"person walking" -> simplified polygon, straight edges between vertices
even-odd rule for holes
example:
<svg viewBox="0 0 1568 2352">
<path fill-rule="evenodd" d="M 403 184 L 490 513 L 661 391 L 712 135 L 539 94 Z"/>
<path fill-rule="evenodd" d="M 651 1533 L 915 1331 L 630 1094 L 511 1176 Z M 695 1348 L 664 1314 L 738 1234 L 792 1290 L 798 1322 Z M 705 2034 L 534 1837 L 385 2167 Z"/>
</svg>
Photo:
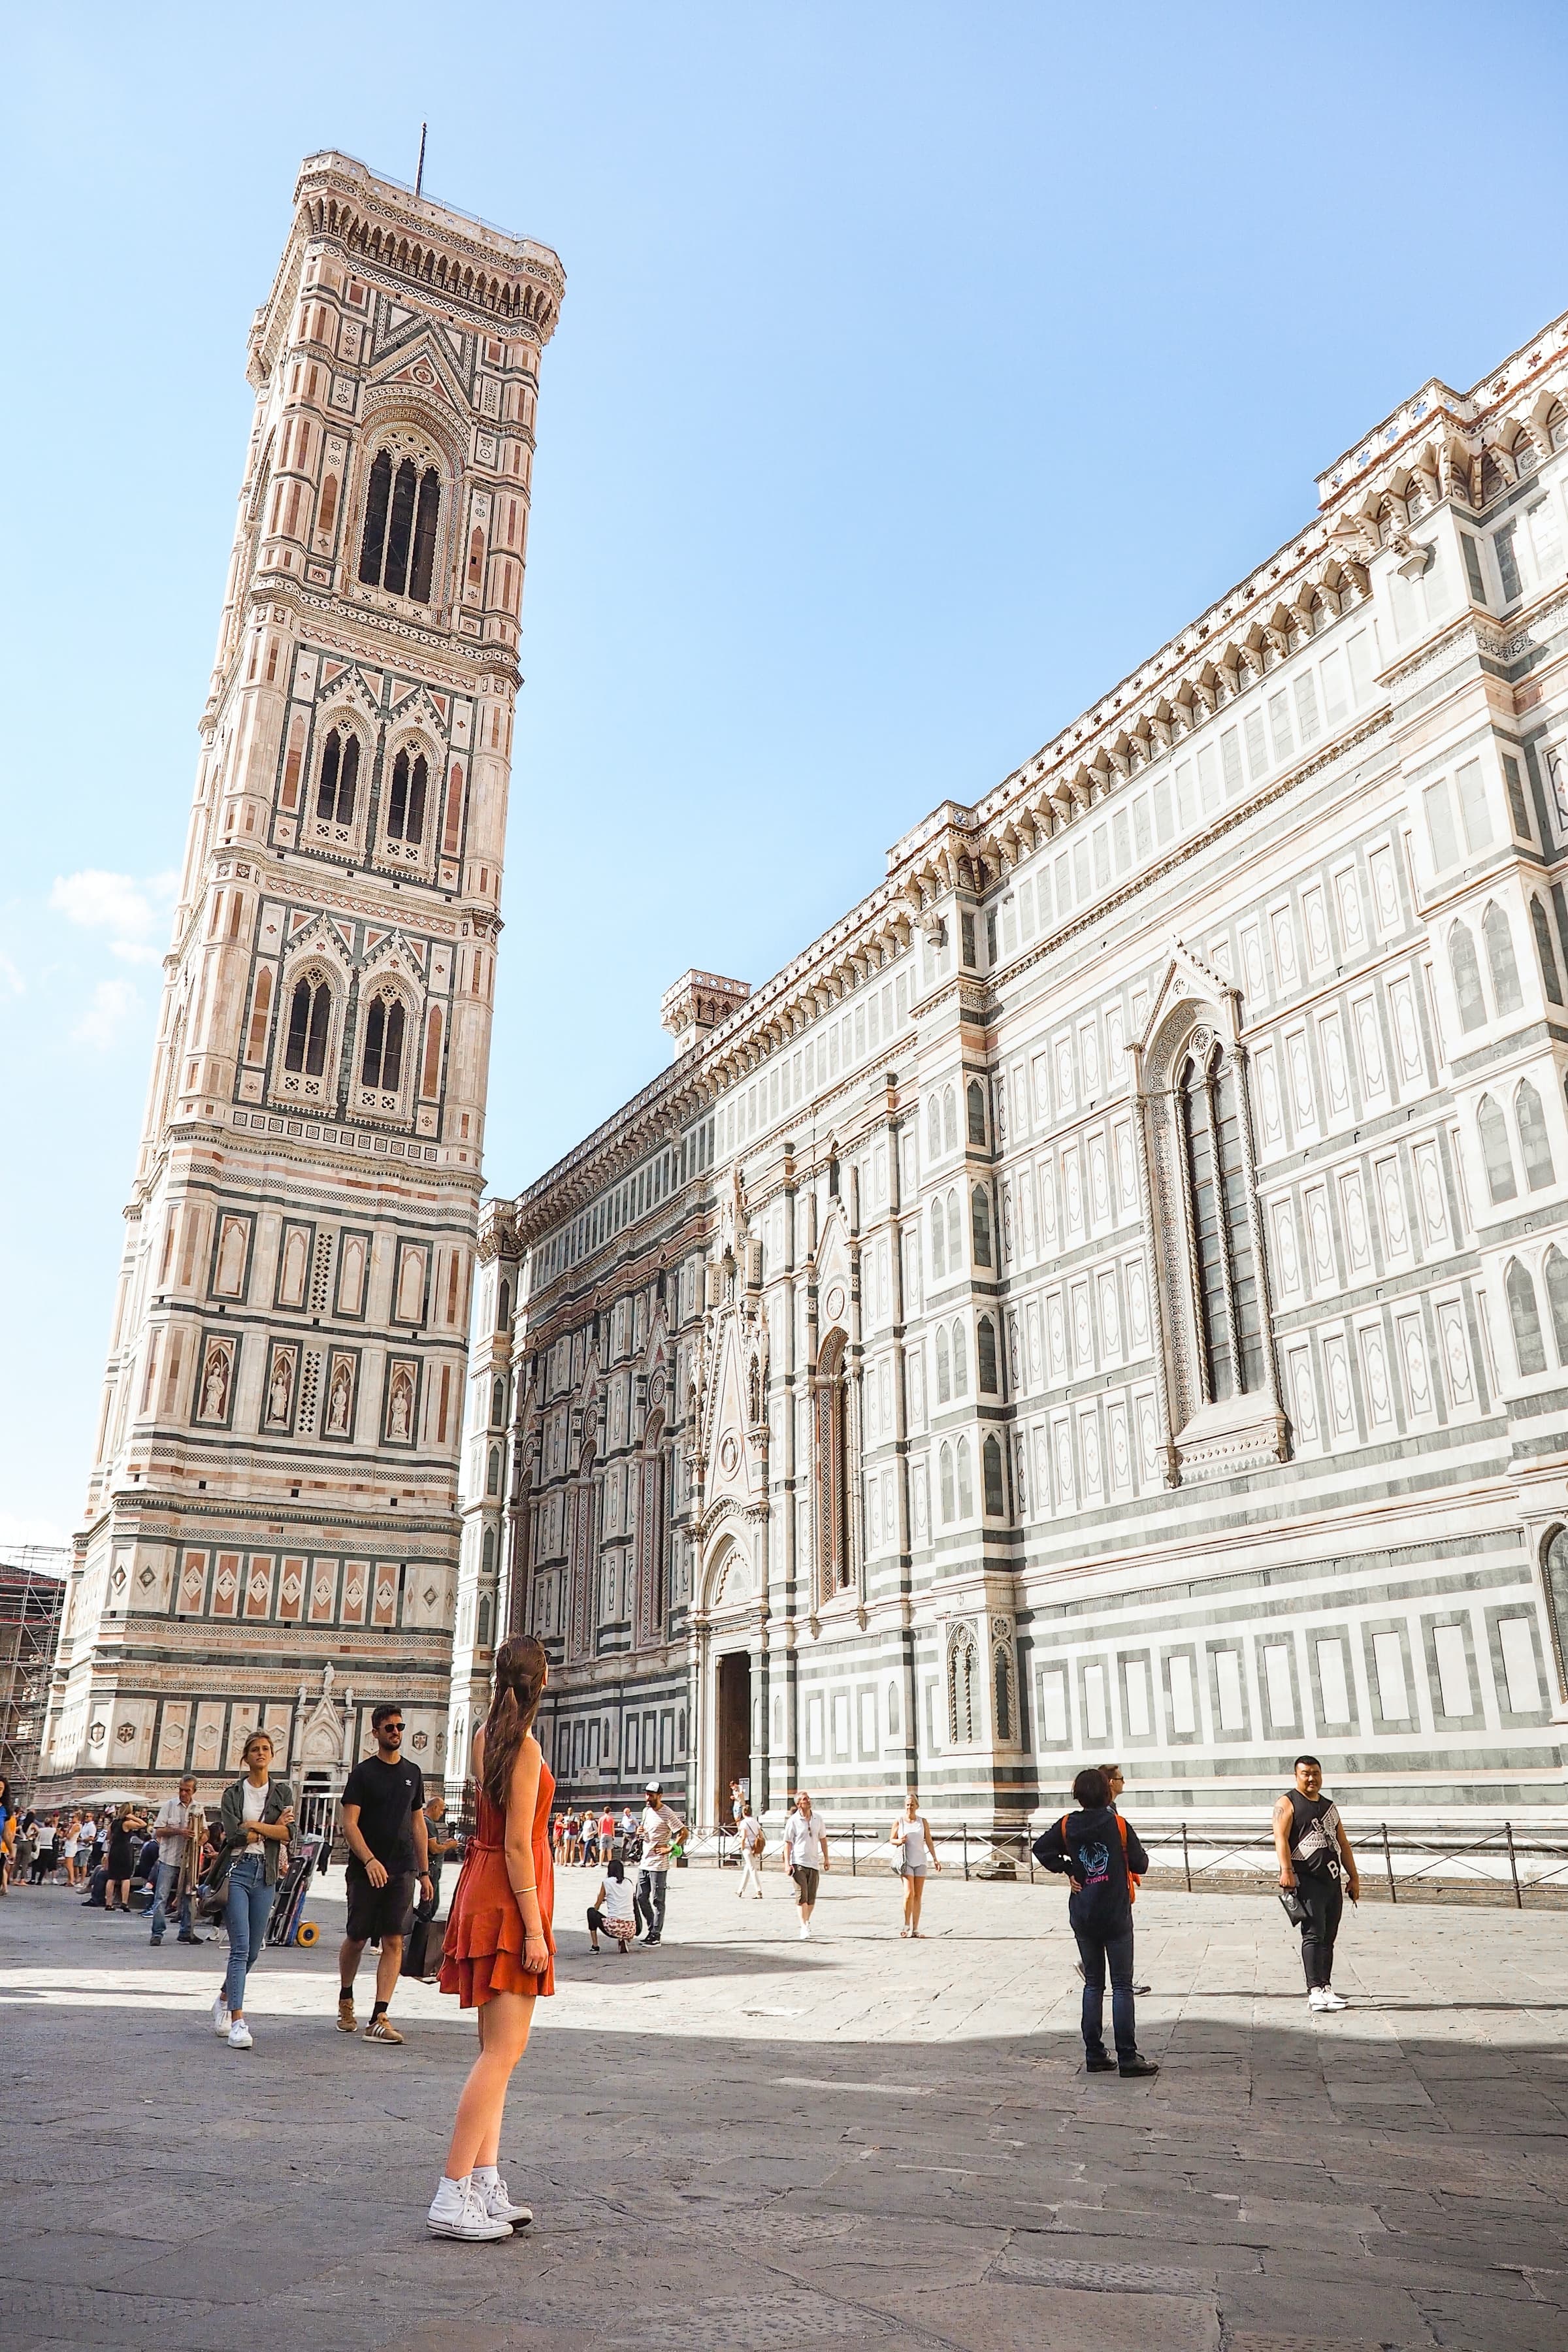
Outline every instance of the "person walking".
<svg viewBox="0 0 1568 2352">
<path fill-rule="evenodd" d="M 911 1790 L 907 1792 L 903 1812 L 894 1823 L 889 1837 L 898 1855 L 895 1867 L 904 1883 L 902 1937 L 920 1937 L 921 1931 L 920 1925 L 924 1880 L 931 1871 L 941 1871 L 928 1822 L 919 1808 L 918 1791 Z"/>
<path fill-rule="evenodd" d="M 1301 1951 L 1310 2009 L 1317 2012 L 1343 2011 L 1349 2004 L 1331 1986 L 1332 1961 L 1346 1890 L 1352 1903 L 1360 1903 L 1359 1868 L 1336 1804 L 1322 1794 L 1322 1767 L 1315 1757 L 1303 1755 L 1294 1761 L 1295 1788 L 1282 1793 L 1273 1811 L 1273 1830 L 1282 1892 L 1294 1890 L 1300 1910 Z"/>
<path fill-rule="evenodd" d="M 75 1889 L 79 1883 L 77 1873 L 82 1825 L 80 1813 L 71 1810 L 66 1818 L 63 1834 L 59 1842 L 59 1859 L 65 1870 L 67 1888 Z"/>
<path fill-rule="evenodd" d="M 1160 2066 L 1137 2050 L 1133 1983 L 1132 1872 L 1141 1874 L 1149 1868 L 1147 1854 L 1132 1828 L 1114 1811 L 1104 1774 L 1094 1767 L 1079 1772 L 1072 1786 L 1079 1811 L 1066 1816 L 1036 1841 L 1033 1851 L 1042 1867 L 1072 1879 L 1069 1916 L 1083 1968 L 1081 2026 L 1089 2074 L 1117 2071 L 1124 2077 L 1152 2076 Z M 1110 1974 L 1115 2060 L 1106 2052 L 1103 2030 L 1104 1985 L 1108 1967 Z"/>
<path fill-rule="evenodd" d="M 606 1864 L 616 1856 L 615 1840 L 616 1829 L 614 1811 L 607 1801 L 601 1811 L 598 1822 L 601 1862 Z"/>
<path fill-rule="evenodd" d="M 742 1874 L 737 1896 L 743 1898 L 750 1885 L 758 1899 L 762 1899 L 763 1891 L 758 1865 L 765 1850 L 765 1837 L 761 1826 L 754 1817 L 749 1798 L 743 1798 L 742 1812 L 737 1825 Z"/>
<path fill-rule="evenodd" d="M 685 1826 L 680 1817 L 663 1802 L 661 1783 L 650 1780 L 645 1791 L 646 1800 L 640 1821 L 642 1849 L 636 1898 L 637 1915 L 646 1922 L 645 1948 L 656 1948 L 661 1940 L 665 1916 L 671 1841 Z"/>
<path fill-rule="evenodd" d="M 553 1874 L 548 1831 L 554 1780 L 531 1729 L 549 1672 L 544 1649 L 536 1638 L 525 1635 L 506 1640 L 495 1654 L 493 1694 L 486 1722 L 475 1735 L 470 1769 L 479 1789 L 478 1820 L 451 1905 L 440 1988 L 477 2011 L 479 2051 L 460 2095 L 446 2166 L 426 2218 L 431 2234 L 475 2242 L 497 2241 L 532 2221 L 531 2209 L 513 2201 L 499 2169 L 500 2137 L 509 2081 L 528 2043 L 536 1998 L 553 1995 Z"/>
<path fill-rule="evenodd" d="M 812 1940 L 811 1920 L 822 1875 L 827 1874 L 830 1865 L 828 1844 L 825 1825 L 815 1816 L 809 1793 L 801 1790 L 785 1824 L 783 1850 L 783 1865 L 794 1882 L 800 1921 L 799 1939 Z"/>
<path fill-rule="evenodd" d="M 592 1951 L 599 1952 L 599 1932 L 606 1932 L 616 1942 L 623 1956 L 636 1939 L 637 1924 L 633 1888 L 625 1877 L 625 1866 L 617 1857 L 608 1861 L 596 1897 L 586 1914 Z"/>
<path fill-rule="evenodd" d="M 242 1753 L 245 1773 L 223 1790 L 219 1809 L 220 1865 L 226 1864 L 225 1881 L 229 1957 L 224 1984 L 212 2008 L 214 2031 L 234 2049 L 249 2050 L 254 2042 L 243 2014 L 247 1974 L 261 1952 L 280 1864 L 284 1859 L 294 1818 L 294 1797 L 288 1780 L 272 1775 L 273 1744 L 266 1731 L 257 1730 L 247 1738 Z"/>
<path fill-rule="evenodd" d="M 353 2000 L 354 1980 L 366 1941 L 379 1942 L 374 2000 L 364 2040 L 399 2045 L 404 2039 L 386 2015 L 401 1970 L 404 1941 L 412 1922 L 416 1885 L 426 1904 L 432 1898 L 423 1778 L 418 1767 L 401 1756 L 404 1720 L 402 1707 L 384 1702 L 373 1710 L 371 1721 L 377 1751 L 356 1764 L 345 1783 L 339 1813 L 351 1856 L 346 1871 L 347 1928 L 339 1954 L 340 1990 L 336 2022 L 341 2030 L 353 2034 L 358 2026 Z"/>
<path fill-rule="evenodd" d="M 109 1829 L 106 1859 L 105 1912 L 129 1911 L 131 1885 L 134 1868 L 135 1852 L 134 1842 L 147 1827 L 146 1819 L 129 1802 L 119 1807 Z"/>
<path fill-rule="evenodd" d="M 151 1923 L 151 1946 L 160 1946 L 166 1929 L 168 1906 L 179 1899 L 179 1941 L 189 1944 L 206 1940 L 192 1932 L 191 1895 L 195 1881 L 193 1865 L 200 1834 L 200 1821 L 194 1817 L 195 1779 L 188 1776 L 180 1781 L 176 1795 L 164 1800 L 152 1825 L 159 1848 Z"/>
<path fill-rule="evenodd" d="M 31 1882 L 35 1885 L 43 1884 L 47 1878 L 51 1879 L 59 1864 L 61 1842 L 60 1817 L 57 1814 L 43 1825 L 32 1866 Z"/>
</svg>

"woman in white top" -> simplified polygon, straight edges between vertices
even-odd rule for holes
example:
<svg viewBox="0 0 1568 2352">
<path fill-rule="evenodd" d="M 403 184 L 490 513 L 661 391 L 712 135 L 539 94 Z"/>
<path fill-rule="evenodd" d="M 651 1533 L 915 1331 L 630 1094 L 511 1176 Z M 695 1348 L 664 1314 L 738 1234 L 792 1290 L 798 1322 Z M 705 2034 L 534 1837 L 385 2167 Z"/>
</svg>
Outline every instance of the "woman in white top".
<svg viewBox="0 0 1568 2352">
<path fill-rule="evenodd" d="M 62 1832 L 59 1846 L 59 1857 L 65 1867 L 67 1886 L 74 1888 L 78 1885 L 77 1866 L 81 1828 L 81 1819 L 79 1813 L 72 1812 Z"/>
<path fill-rule="evenodd" d="M 900 1932 L 902 1937 L 919 1937 L 924 1879 L 928 1872 L 941 1869 L 927 1820 L 919 1808 L 918 1793 L 911 1789 L 907 1794 L 903 1814 L 893 1823 L 889 1837 L 897 1853 L 895 1867 L 903 1879 L 904 1923 Z"/>
<path fill-rule="evenodd" d="M 752 1811 L 750 1800 L 743 1797 L 741 1801 L 742 1810 L 737 1823 L 737 1834 L 740 1843 L 742 1876 L 737 1896 L 743 1898 L 750 1885 L 758 1899 L 762 1899 L 763 1891 L 758 1870 L 758 1864 L 766 1843 L 763 1833 Z"/>
<path fill-rule="evenodd" d="M 800 1919 L 800 1939 L 808 1941 L 812 1937 L 810 1920 L 816 1898 L 820 1876 L 827 1873 L 829 1865 L 827 1839 L 822 1823 L 815 1818 L 809 1793 L 801 1790 L 786 1823 L 783 1847 L 783 1864 L 794 1880 Z"/>
<path fill-rule="evenodd" d="M 607 1864 L 595 1904 L 586 1912 L 592 1950 L 600 1950 L 599 1933 L 601 1929 L 615 1940 L 622 1956 L 636 1940 L 637 1927 L 633 1887 L 626 1881 L 623 1863 L 613 1857 Z"/>
</svg>

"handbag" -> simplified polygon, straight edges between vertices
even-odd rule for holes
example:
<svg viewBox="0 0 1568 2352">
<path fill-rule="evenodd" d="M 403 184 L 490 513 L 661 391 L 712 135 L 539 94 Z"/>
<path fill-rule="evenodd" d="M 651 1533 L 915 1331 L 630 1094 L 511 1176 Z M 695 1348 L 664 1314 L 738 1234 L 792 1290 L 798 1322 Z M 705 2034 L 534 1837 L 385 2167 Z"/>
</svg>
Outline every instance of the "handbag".
<svg viewBox="0 0 1568 2352">
<path fill-rule="evenodd" d="M 216 1853 L 198 1884 L 193 1906 L 196 1917 L 209 1924 L 219 1924 L 226 1917 L 226 1882 L 233 1857 L 232 1851 L 225 1847 Z"/>
<path fill-rule="evenodd" d="M 1291 1925 L 1299 1929 L 1309 1922 L 1310 1915 L 1295 1885 L 1279 1887 L 1277 1891 L 1279 1903 Z"/>
</svg>

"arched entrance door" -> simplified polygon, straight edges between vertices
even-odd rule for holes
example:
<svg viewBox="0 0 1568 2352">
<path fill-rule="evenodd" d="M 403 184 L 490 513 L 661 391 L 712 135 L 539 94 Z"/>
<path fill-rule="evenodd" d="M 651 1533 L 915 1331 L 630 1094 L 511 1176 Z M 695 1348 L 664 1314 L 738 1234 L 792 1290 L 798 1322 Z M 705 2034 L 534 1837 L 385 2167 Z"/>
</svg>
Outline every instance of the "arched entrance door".
<svg viewBox="0 0 1568 2352">
<path fill-rule="evenodd" d="M 721 1655 L 718 1662 L 715 1753 L 714 1821 L 724 1826 L 731 1820 L 730 1784 L 732 1780 L 749 1783 L 751 1773 L 752 1675 L 749 1651 L 740 1650 Z"/>
</svg>

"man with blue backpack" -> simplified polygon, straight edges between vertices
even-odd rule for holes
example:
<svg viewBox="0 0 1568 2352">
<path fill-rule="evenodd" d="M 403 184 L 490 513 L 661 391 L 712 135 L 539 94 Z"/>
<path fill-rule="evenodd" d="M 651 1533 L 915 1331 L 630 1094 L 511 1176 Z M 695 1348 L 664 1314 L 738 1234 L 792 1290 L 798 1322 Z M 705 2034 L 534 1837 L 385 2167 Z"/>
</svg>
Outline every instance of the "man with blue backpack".
<svg viewBox="0 0 1568 2352">
<path fill-rule="evenodd" d="M 1079 1811 L 1065 1816 L 1034 1843 L 1034 1855 L 1044 1869 L 1070 1878 L 1069 1918 L 1079 1948 L 1083 1970 L 1082 2030 L 1089 2074 L 1117 2072 L 1124 2078 L 1150 2077 L 1159 2073 L 1159 2065 L 1137 2051 L 1133 1981 L 1133 1903 L 1136 1879 L 1149 1869 L 1148 1856 L 1138 1837 L 1114 1808 L 1105 1773 L 1091 1767 L 1079 1773 L 1072 1786 Z M 1104 1984 L 1110 1968 L 1115 2059 L 1106 2051 L 1103 2030 Z"/>
</svg>

